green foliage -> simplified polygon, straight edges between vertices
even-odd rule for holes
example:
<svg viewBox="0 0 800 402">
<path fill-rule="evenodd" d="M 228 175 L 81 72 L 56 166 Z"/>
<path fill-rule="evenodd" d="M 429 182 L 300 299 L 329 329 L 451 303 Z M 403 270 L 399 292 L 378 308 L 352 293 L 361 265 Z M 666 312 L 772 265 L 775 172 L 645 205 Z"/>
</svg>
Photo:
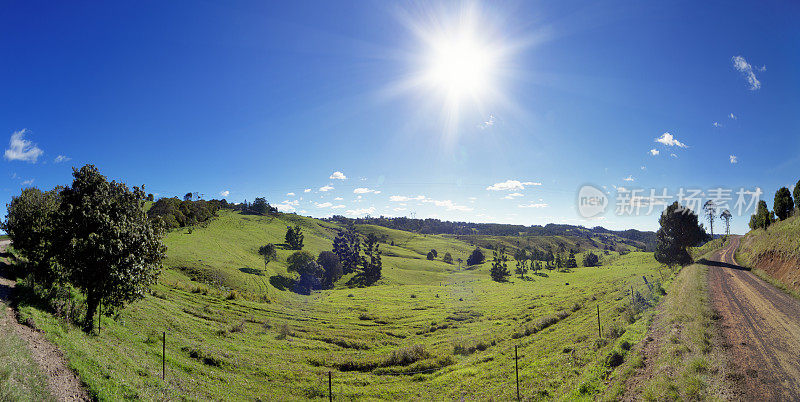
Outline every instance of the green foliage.
<svg viewBox="0 0 800 402">
<path fill-rule="evenodd" d="M 448 264 L 452 264 L 453 263 L 453 259 L 452 255 L 448 252 L 446 252 L 442 260 L 444 262 Z"/>
<path fill-rule="evenodd" d="M 769 210 L 765 201 L 763 200 L 759 200 L 756 212 L 753 216 L 752 214 L 749 224 L 750 228 L 754 230 L 759 228 L 763 229 L 767 229 L 774 221 L 773 214 Z"/>
<path fill-rule="evenodd" d="M 58 261 L 64 268 L 68 281 L 86 295 L 87 301 L 86 327 L 90 328 L 99 303 L 108 307 L 107 312 L 122 308 L 125 304 L 143 296 L 157 279 L 166 250 L 161 240 L 163 234 L 159 225 L 152 225 L 144 211 L 144 192 L 136 186 L 132 192 L 124 183 L 108 182 L 93 165 L 86 165 L 79 170 L 73 169 L 73 184 L 61 191 L 61 204 L 58 214 L 54 241 Z"/>
<path fill-rule="evenodd" d="M 317 259 L 317 263 L 323 268 L 324 272 L 322 283 L 322 288 L 332 288 L 334 284 L 343 274 L 343 270 L 342 265 L 337 255 L 331 251 L 324 251 L 319 253 Z"/>
<path fill-rule="evenodd" d="M 591 252 L 584 254 L 584 256 L 583 263 L 584 267 L 592 267 L 599 266 L 600 264 L 598 255 L 595 254 Z"/>
<path fill-rule="evenodd" d="M 300 250 L 303 248 L 304 236 L 299 225 L 295 225 L 294 227 L 288 227 L 285 236 L 285 241 L 288 246 L 290 250 Z"/>
<path fill-rule="evenodd" d="M 190 226 L 205 222 L 216 216 L 222 202 L 217 200 L 207 201 L 202 200 L 192 201 L 191 197 L 187 200 L 180 200 L 177 198 L 162 198 L 155 202 L 147 211 L 147 216 L 153 220 L 161 220 L 165 224 L 167 228 L 174 228 Z"/>
<path fill-rule="evenodd" d="M 363 259 L 363 276 L 366 283 L 370 284 L 374 283 L 381 278 L 382 272 L 381 252 L 379 249 L 379 243 L 377 237 L 373 234 L 369 234 L 365 243 L 365 253 L 366 255 Z"/>
<path fill-rule="evenodd" d="M 252 204 L 249 205 L 249 211 L 257 214 L 264 215 L 268 215 L 277 213 L 277 208 L 273 207 L 267 202 L 265 198 L 261 197 L 257 197 Z"/>
<path fill-rule="evenodd" d="M 467 265 L 469 266 L 478 265 L 483 263 L 485 259 L 485 257 L 483 253 L 480 248 L 481 247 L 476 247 L 470 255 L 467 260 Z"/>
<path fill-rule="evenodd" d="M 431 261 L 435 259 L 435 255 L 433 251 L 429 251 L 426 256 L 427 260 Z"/>
<path fill-rule="evenodd" d="M 19 196 L 12 197 L 12 201 L 7 206 L 7 212 L 6 221 L 2 223 L 0 227 L 7 232 L 18 255 L 27 261 L 26 268 L 38 281 L 53 282 L 61 279 L 61 275 L 54 263 L 54 254 L 56 250 L 52 245 L 54 234 L 53 223 L 60 204 L 60 187 L 44 192 L 36 188 L 25 188 Z"/>
<path fill-rule="evenodd" d="M 795 185 L 793 190 L 794 208 L 800 210 L 800 179 Z"/>
<path fill-rule="evenodd" d="M 273 243 L 269 243 L 259 248 L 258 253 L 264 258 L 264 262 L 265 270 L 270 261 L 277 261 L 277 248 Z"/>
<path fill-rule="evenodd" d="M 686 247 L 696 246 L 706 238 L 706 234 L 699 224 L 697 215 L 689 209 L 681 206 L 676 202 L 666 208 L 659 220 L 660 228 L 657 232 L 657 244 L 655 254 L 656 260 L 669 266 L 684 265 L 691 263 L 692 259 Z"/>
<path fill-rule="evenodd" d="M 710 234 L 713 239 L 713 227 L 716 216 L 716 205 L 713 200 L 709 200 L 704 203 L 703 208 L 704 213 L 705 217 L 709 224 Z"/>
<path fill-rule="evenodd" d="M 565 264 L 565 268 L 574 269 L 572 268 L 577 268 L 577 263 L 575 253 L 573 250 L 570 250 L 569 257 L 566 261 Z"/>
<path fill-rule="evenodd" d="M 781 222 L 790 216 L 794 207 L 794 202 L 791 195 L 790 191 L 785 187 L 781 187 L 775 194 L 774 203 L 773 205 L 774 213 Z"/>
<path fill-rule="evenodd" d="M 507 265 L 508 258 L 505 253 L 505 249 L 501 249 L 498 251 L 494 251 L 494 257 L 492 263 L 492 267 L 490 271 L 490 275 L 492 279 L 497 282 L 503 282 L 507 281 L 510 274 Z"/>
<path fill-rule="evenodd" d="M 724 209 L 720 215 L 720 219 L 724 222 L 725 226 L 725 231 L 726 235 L 730 235 L 730 223 L 733 217 L 731 213 L 728 209 Z"/>
<path fill-rule="evenodd" d="M 296 291 L 305 294 L 309 294 L 311 290 L 321 288 L 324 271 L 322 267 L 318 264 L 312 254 L 306 251 L 297 251 L 290 256 L 287 260 L 288 267 L 288 271 L 298 273 L 300 278 L 297 283 Z"/>
<path fill-rule="evenodd" d="M 337 256 L 341 262 L 344 274 L 349 274 L 355 272 L 360 262 L 360 247 L 361 243 L 360 238 L 354 226 L 350 225 L 345 229 L 339 231 L 333 243 L 333 251 Z"/>
</svg>

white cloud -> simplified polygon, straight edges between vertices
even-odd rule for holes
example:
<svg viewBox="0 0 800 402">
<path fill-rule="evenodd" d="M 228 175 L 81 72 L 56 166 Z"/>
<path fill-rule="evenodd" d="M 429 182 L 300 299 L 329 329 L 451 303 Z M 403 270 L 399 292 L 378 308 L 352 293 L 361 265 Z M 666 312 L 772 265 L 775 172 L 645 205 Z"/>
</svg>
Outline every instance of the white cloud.
<svg viewBox="0 0 800 402">
<path fill-rule="evenodd" d="M 344 212 L 348 215 L 363 215 L 372 214 L 377 210 L 373 207 L 368 207 L 370 208 L 361 208 L 350 210 Z"/>
<path fill-rule="evenodd" d="M 341 197 L 337 197 L 335 198 L 334 199 L 334 200 L 339 201 L 343 200 L 343 198 Z"/>
<path fill-rule="evenodd" d="M 27 132 L 26 128 L 15 132 L 11 136 L 9 143 L 9 148 L 5 150 L 4 157 L 6 160 L 11 161 L 17 160 L 35 163 L 44 152 L 35 144 L 24 138 L 24 137 Z"/>
<path fill-rule="evenodd" d="M 535 182 L 521 182 L 517 180 L 507 180 L 503 182 L 496 183 L 486 188 L 486 190 L 493 191 L 503 191 L 520 190 L 524 190 L 526 186 L 541 186 L 543 183 Z"/>
<path fill-rule="evenodd" d="M 665 132 L 659 137 L 655 139 L 655 141 L 667 146 L 675 146 L 683 148 L 687 148 L 687 145 L 678 141 L 670 132 Z"/>
<path fill-rule="evenodd" d="M 432 203 L 437 206 L 446 208 L 448 210 L 454 210 L 466 212 L 474 210 L 472 208 L 467 206 L 455 204 L 452 200 L 437 200 L 427 199 L 422 202 L 428 203 Z"/>
<path fill-rule="evenodd" d="M 333 206 L 333 204 L 329 202 L 325 202 L 323 203 L 315 203 L 316 207 L 319 208 L 328 208 L 332 206 Z"/>
<path fill-rule="evenodd" d="M 670 156 L 674 158 L 677 158 L 678 156 L 677 154 L 673 153 L 671 153 Z"/>
<path fill-rule="evenodd" d="M 733 67 L 738 71 L 744 75 L 748 82 L 750 90 L 756 90 L 760 89 L 761 83 L 757 78 L 754 72 L 752 65 L 747 62 L 744 57 L 740 56 L 732 56 Z M 766 71 L 766 67 L 764 65 L 760 70 L 761 72 Z"/>
<path fill-rule="evenodd" d="M 339 171 L 335 171 L 330 175 L 329 179 L 336 180 L 346 180 L 347 178 L 343 173 Z"/>
<path fill-rule="evenodd" d="M 347 206 L 343 205 L 339 204 L 341 205 L 335 205 L 330 208 L 332 209 L 341 209 L 346 207 Z"/>
<path fill-rule="evenodd" d="M 326 192 L 334 189 L 334 187 L 330 185 L 325 185 L 327 186 L 320 187 L 319 190 L 321 192 Z"/>
<path fill-rule="evenodd" d="M 635 180 L 632 175 L 629 175 L 629 176 L 623 179 L 623 180 L 627 182 L 631 182 L 635 181 Z"/>
<path fill-rule="evenodd" d="M 312 191 L 309 187 L 308 189 L 306 189 L 305 188 L 304 193 L 310 193 Z"/>
<path fill-rule="evenodd" d="M 281 212 L 294 212 L 295 210 L 294 206 L 291 205 L 285 202 L 274 206 Z"/>
<path fill-rule="evenodd" d="M 403 207 L 398 207 L 393 209 L 396 212 L 404 211 L 407 209 Z"/>
<path fill-rule="evenodd" d="M 522 204 L 518 205 L 518 207 L 523 208 L 545 208 L 549 206 L 548 204 L 544 203 L 531 203 L 529 204 Z"/>
<path fill-rule="evenodd" d="M 640 169 L 643 171 L 646 171 L 646 166 L 642 165 Z"/>
<path fill-rule="evenodd" d="M 482 124 L 478 126 L 482 129 L 486 129 L 491 127 L 495 124 L 496 120 L 496 119 L 491 113 L 486 120 Z"/>
<path fill-rule="evenodd" d="M 66 162 L 71 160 L 72 159 L 68 157 L 63 155 L 59 155 L 54 159 L 54 163 L 59 163 Z"/>
<path fill-rule="evenodd" d="M 732 164 L 736 164 L 738 163 L 738 159 L 737 156 L 733 155 L 731 155 L 729 156 L 730 160 L 731 165 Z"/>
<path fill-rule="evenodd" d="M 394 202 L 400 202 L 417 201 L 421 201 L 427 198 L 423 195 L 419 195 L 415 197 L 393 195 L 389 197 L 389 201 Z"/>
<path fill-rule="evenodd" d="M 353 193 L 358 194 L 362 194 L 371 193 L 378 194 L 382 193 L 380 191 L 361 187 L 363 188 L 358 188 L 354 189 Z"/>
<path fill-rule="evenodd" d="M 721 125 L 720 123 L 716 121 L 712 123 L 712 126 L 716 128 L 718 128 L 722 127 L 722 123 Z"/>
<path fill-rule="evenodd" d="M 502 198 L 505 199 L 513 199 L 517 197 L 521 197 L 525 195 L 521 193 L 515 192 L 516 193 L 511 193 Z"/>
<path fill-rule="evenodd" d="M 652 149 L 648 152 L 653 156 L 655 156 L 659 155 L 660 151 L 656 149 Z"/>
<path fill-rule="evenodd" d="M 29 179 L 22 182 L 21 183 L 22 186 L 28 186 L 33 184 L 34 183 L 34 179 Z"/>
<path fill-rule="evenodd" d="M 218 194 L 220 194 L 220 196 L 225 197 L 229 196 L 230 192 L 229 190 L 224 190 L 226 191 L 222 191 Z"/>
<path fill-rule="evenodd" d="M 737 118 L 737 116 L 732 113 L 730 113 L 728 117 L 731 119 L 736 120 Z"/>
<path fill-rule="evenodd" d="M 300 202 L 297 200 L 284 200 L 283 203 L 284 204 L 295 206 L 299 206 Z"/>
<path fill-rule="evenodd" d="M 287 196 L 291 197 L 295 196 L 295 193 L 294 192 L 290 192 L 286 194 Z"/>
</svg>

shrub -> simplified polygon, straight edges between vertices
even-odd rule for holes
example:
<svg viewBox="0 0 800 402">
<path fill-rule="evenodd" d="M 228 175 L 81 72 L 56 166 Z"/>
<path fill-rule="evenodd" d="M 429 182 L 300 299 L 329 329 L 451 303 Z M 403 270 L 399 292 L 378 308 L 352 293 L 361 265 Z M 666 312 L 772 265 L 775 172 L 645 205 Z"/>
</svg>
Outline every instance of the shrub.
<svg viewBox="0 0 800 402">
<path fill-rule="evenodd" d="M 405 366 L 430 357 L 432 356 L 423 345 L 415 344 L 415 345 L 398 349 L 392 352 L 392 354 L 385 360 L 385 366 L 392 366 L 396 365 Z"/>
</svg>

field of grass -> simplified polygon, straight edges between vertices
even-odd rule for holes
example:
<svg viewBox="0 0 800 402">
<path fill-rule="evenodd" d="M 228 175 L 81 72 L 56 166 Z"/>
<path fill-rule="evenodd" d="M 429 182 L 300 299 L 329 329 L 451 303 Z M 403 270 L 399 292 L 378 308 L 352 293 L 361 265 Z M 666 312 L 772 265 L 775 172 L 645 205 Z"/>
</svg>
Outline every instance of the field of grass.
<svg viewBox="0 0 800 402">
<path fill-rule="evenodd" d="M 504 284 L 489 280 L 489 263 L 468 269 L 424 258 L 430 248 L 465 259 L 473 246 L 447 236 L 421 235 L 371 226 L 359 227 L 359 231 L 385 235 L 383 280 L 367 288 L 336 288 L 304 296 L 271 287 L 269 278 L 286 274 L 285 259 L 292 251 L 279 250 L 279 261 L 270 263 L 266 271 L 255 249 L 266 242 L 281 243 L 287 223 L 302 225 L 308 250 L 315 253 L 329 249 L 336 230 L 332 223 L 290 216 L 279 219 L 235 214 L 225 211 L 205 228 L 171 232 L 165 242 L 169 245 L 167 268 L 150 296 L 129 306 L 114 319 L 103 317 L 100 334 L 87 335 L 37 303 L 21 304 L 22 319 L 28 318 L 62 349 L 95 396 L 104 401 L 123 398 L 170 399 L 175 398 L 243 400 L 261 399 L 304 400 L 327 396 L 327 372 L 332 371 L 334 395 L 348 399 L 454 399 L 466 396 L 472 399 L 510 399 L 516 395 L 514 376 L 514 346 L 518 346 L 521 394 L 527 397 L 592 399 L 604 392 L 614 368 L 623 362 L 630 347 L 644 337 L 647 329 L 647 308 L 655 303 L 661 293 L 646 286 L 643 276 L 653 285 L 663 279 L 651 253 L 632 252 L 598 268 L 577 268 L 571 272 L 545 271 L 526 280 L 515 278 Z M 161 332 L 166 332 L 166 380 L 161 379 Z M 598 337 L 597 314 L 599 306 L 602 337 Z M 194 282 L 190 276 L 213 284 Z M 638 294 L 632 303 L 631 290 Z M 262 294 L 268 297 L 241 297 Z"/>
</svg>

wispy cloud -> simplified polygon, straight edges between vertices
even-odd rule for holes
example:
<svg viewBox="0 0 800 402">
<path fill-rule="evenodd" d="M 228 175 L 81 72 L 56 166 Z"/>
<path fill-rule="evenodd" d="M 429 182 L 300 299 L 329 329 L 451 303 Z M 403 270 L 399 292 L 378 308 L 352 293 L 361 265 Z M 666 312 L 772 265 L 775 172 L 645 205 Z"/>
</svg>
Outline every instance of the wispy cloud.
<svg viewBox="0 0 800 402">
<path fill-rule="evenodd" d="M 623 181 L 630 182 L 636 181 L 635 180 L 632 175 L 627 176 L 629 177 L 623 178 Z"/>
<path fill-rule="evenodd" d="M 346 180 L 347 178 L 343 173 L 339 171 L 335 171 L 330 175 L 329 179 L 336 180 Z"/>
<path fill-rule="evenodd" d="M 660 151 L 656 149 L 652 149 L 648 152 L 653 156 L 656 156 L 660 154 Z"/>
<path fill-rule="evenodd" d="M 712 124 L 713 127 L 718 128 L 722 127 L 722 124 L 716 121 L 715 120 Z"/>
<path fill-rule="evenodd" d="M 686 149 L 687 145 L 679 141 L 669 132 L 665 132 L 659 137 L 654 141 L 662 144 L 666 146 L 675 146 Z"/>
<path fill-rule="evenodd" d="M 220 196 L 224 197 L 228 197 L 230 193 L 230 191 L 228 190 L 224 190 L 219 193 Z"/>
<path fill-rule="evenodd" d="M 728 117 L 733 120 L 736 120 L 737 118 L 737 116 L 732 113 L 730 113 Z"/>
<path fill-rule="evenodd" d="M 275 207 L 281 212 L 295 212 L 295 208 L 292 204 L 287 201 L 282 202 L 284 203 L 276 204 Z"/>
<path fill-rule="evenodd" d="M 349 210 L 344 211 L 348 215 L 352 215 L 354 216 L 372 214 L 376 211 L 375 207 L 370 207 L 368 208 L 361 208 Z"/>
<path fill-rule="evenodd" d="M 327 186 L 320 187 L 319 190 L 321 192 L 326 192 L 334 189 L 334 187 L 330 185 L 325 185 Z"/>
<path fill-rule="evenodd" d="M 6 160 L 11 161 L 18 160 L 33 163 L 37 163 L 38 158 L 44 153 L 36 144 L 24 138 L 28 131 L 23 129 L 12 133 L 9 143 L 9 148 L 5 150 L 4 157 Z"/>
<path fill-rule="evenodd" d="M 72 159 L 64 155 L 59 155 L 54 159 L 54 163 L 59 163 L 66 162 L 71 160 Z"/>
<path fill-rule="evenodd" d="M 549 206 L 547 203 L 531 203 L 529 204 L 521 204 L 517 206 L 520 208 L 545 208 Z"/>
<path fill-rule="evenodd" d="M 315 206 L 318 208 L 328 208 L 332 206 L 333 206 L 333 204 L 329 202 L 325 202 L 323 203 L 315 203 Z"/>
<path fill-rule="evenodd" d="M 505 199 L 513 199 L 519 197 L 523 197 L 524 195 L 524 194 L 516 192 L 515 193 L 511 193 L 502 198 Z"/>
<path fill-rule="evenodd" d="M 678 156 L 677 154 L 673 153 L 671 153 L 670 156 L 674 158 L 677 158 Z"/>
<path fill-rule="evenodd" d="M 358 194 L 365 194 L 369 193 L 380 194 L 381 192 L 382 191 L 361 187 L 363 188 L 358 188 L 354 189 L 353 193 Z"/>
<path fill-rule="evenodd" d="M 304 190 L 304 193 L 310 193 L 312 190 L 309 188 L 308 188 Z"/>
<path fill-rule="evenodd" d="M 347 206 L 343 205 L 339 204 L 341 205 L 335 205 L 330 208 L 332 209 L 342 209 L 346 207 Z"/>
<path fill-rule="evenodd" d="M 422 201 L 425 203 L 431 203 L 438 207 L 443 207 L 449 210 L 454 210 L 466 212 L 474 210 L 473 208 L 466 206 L 457 204 L 450 200 L 440 200 L 426 199 Z"/>
<path fill-rule="evenodd" d="M 490 114 L 487 119 L 487 120 L 482 123 L 479 127 L 482 129 L 487 129 L 491 127 L 495 124 L 496 120 L 495 116 L 491 114 Z"/>
<path fill-rule="evenodd" d="M 292 197 L 296 195 L 294 192 L 290 192 L 286 194 L 287 196 Z"/>
<path fill-rule="evenodd" d="M 754 68 L 751 64 L 750 65 L 742 55 L 732 57 L 733 67 L 738 71 L 744 75 L 747 80 L 749 85 L 749 89 L 754 91 L 760 89 L 761 85 L 760 81 L 756 77 Z M 766 71 L 766 67 L 764 66 L 758 70 L 762 72 Z"/>
<path fill-rule="evenodd" d="M 730 160 L 731 165 L 732 164 L 736 164 L 738 163 L 738 159 L 737 156 L 733 155 L 731 155 L 729 156 Z"/>
<path fill-rule="evenodd" d="M 389 201 L 394 202 L 400 202 L 417 201 L 421 201 L 427 198 L 423 195 L 419 195 L 415 197 L 393 195 L 389 197 Z"/>
<path fill-rule="evenodd" d="M 486 188 L 486 190 L 493 191 L 510 191 L 515 190 L 517 191 L 525 189 L 525 186 L 540 186 L 543 184 L 539 182 L 530 182 L 532 181 L 523 182 L 516 180 L 507 180 L 503 182 L 496 183 Z"/>
</svg>

